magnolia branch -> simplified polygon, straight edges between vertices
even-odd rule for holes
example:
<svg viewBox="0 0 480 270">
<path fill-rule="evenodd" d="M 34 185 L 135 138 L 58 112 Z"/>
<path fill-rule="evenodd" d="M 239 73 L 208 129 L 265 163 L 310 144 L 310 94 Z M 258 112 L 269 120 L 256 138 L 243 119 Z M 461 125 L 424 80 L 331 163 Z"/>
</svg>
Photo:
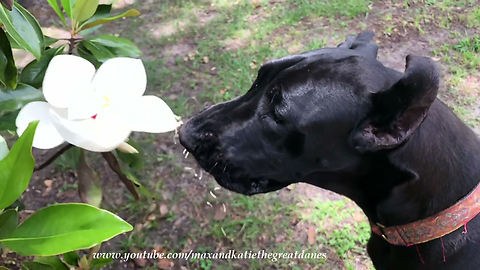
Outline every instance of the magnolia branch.
<svg viewBox="0 0 480 270">
<path fill-rule="evenodd" d="M 43 163 L 39 165 L 34 168 L 34 171 L 38 171 L 41 170 L 49 165 L 74 145 L 69 144 L 65 144 L 67 145 L 62 146 L 59 150 Z"/>
<path fill-rule="evenodd" d="M 112 170 L 118 175 L 120 179 L 125 185 L 130 192 L 134 197 L 136 202 L 138 202 L 139 198 L 139 196 L 132 181 L 122 172 L 120 165 L 116 157 L 110 152 L 102 152 L 102 155 L 109 165 Z"/>
</svg>

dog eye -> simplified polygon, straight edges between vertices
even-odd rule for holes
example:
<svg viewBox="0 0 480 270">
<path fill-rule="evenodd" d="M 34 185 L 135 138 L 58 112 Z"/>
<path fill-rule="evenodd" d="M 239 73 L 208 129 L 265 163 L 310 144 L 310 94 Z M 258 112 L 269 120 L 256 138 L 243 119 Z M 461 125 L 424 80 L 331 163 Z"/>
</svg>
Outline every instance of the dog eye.
<svg viewBox="0 0 480 270">
<path fill-rule="evenodd" d="M 277 109 L 273 109 L 270 114 L 271 114 L 272 119 L 278 124 L 282 124 L 284 122 L 283 119 L 283 118 L 279 113 Z"/>
</svg>

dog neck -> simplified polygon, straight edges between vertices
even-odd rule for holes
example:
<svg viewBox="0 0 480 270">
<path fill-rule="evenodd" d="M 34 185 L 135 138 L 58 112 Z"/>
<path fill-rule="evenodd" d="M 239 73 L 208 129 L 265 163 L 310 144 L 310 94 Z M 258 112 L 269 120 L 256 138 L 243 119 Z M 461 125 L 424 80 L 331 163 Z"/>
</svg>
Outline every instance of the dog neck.
<svg viewBox="0 0 480 270">
<path fill-rule="evenodd" d="M 378 154 L 365 157 L 354 170 L 331 174 L 315 173 L 309 176 L 306 182 L 344 195 L 355 201 L 363 210 L 371 222 L 379 222 L 387 226 L 406 224 L 415 221 L 432 216 L 453 205 L 472 190 L 480 181 L 480 143 L 476 135 L 441 102 L 437 100 L 432 106 L 428 116 L 408 141 L 401 147 L 389 153 Z"/>
</svg>

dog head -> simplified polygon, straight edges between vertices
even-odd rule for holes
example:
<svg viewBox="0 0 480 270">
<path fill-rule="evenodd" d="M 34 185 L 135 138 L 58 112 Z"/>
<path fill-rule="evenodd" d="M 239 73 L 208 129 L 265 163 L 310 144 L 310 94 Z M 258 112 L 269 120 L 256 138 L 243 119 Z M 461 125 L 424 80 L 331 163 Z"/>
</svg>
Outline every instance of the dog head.
<svg viewBox="0 0 480 270">
<path fill-rule="evenodd" d="M 248 195 L 277 190 L 295 182 L 304 181 L 307 175 L 317 172 L 327 175 L 355 170 L 368 153 L 393 149 L 405 142 L 422 122 L 436 96 L 438 88 L 438 73 L 433 61 L 427 58 L 408 56 L 404 75 L 385 67 L 376 59 L 378 46 L 370 42 L 373 32 L 365 32 L 355 37 L 350 37 L 336 48 L 325 48 L 268 62 L 259 69 L 257 78 L 248 93 L 233 100 L 211 106 L 187 121 L 180 130 L 180 142 L 196 159 L 202 168 L 214 176 L 220 185 L 233 191 Z"/>
</svg>

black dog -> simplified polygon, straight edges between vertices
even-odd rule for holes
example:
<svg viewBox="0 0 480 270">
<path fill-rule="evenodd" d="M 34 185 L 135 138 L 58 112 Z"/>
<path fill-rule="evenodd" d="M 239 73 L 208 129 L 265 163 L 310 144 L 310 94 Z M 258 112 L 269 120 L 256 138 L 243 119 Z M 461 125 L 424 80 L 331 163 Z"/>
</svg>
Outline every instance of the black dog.
<svg viewBox="0 0 480 270">
<path fill-rule="evenodd" d="M 365 32 L 356 37 L 350 37 L 336 48 L 326 48 L 269 62 L 262 67 L 254 84 L 246 94 L 231 101 L 209 107 L 183 125 L 180 134 L 180 141 L 206 171 L 213 175 L 220 185 L 233 191 L 249 195 L 277 190 L 296 182 L 304 182 L 348 196 L 361 207 L 371 222 L 391 226 L 414 222 L 431 216 L 453 205 L 474 188 L 480 180 L 480 143 L 475 134 L 453 114 L 449 108 L 436 98 L 439 85 L 439 74 L 435 63 L 428 58 L 408 56 L 404 74 L 386 67 L 376 60 L 378 46 L 370 42 L 373 33 Z M 459 229 L 445 236 L 414 247 L 393 246 L 373 232 L 367 248 L 376 269 L 480 269 L 480 220 L 478 216 L 468 223 L 468 234 Z"/>
</svg>

